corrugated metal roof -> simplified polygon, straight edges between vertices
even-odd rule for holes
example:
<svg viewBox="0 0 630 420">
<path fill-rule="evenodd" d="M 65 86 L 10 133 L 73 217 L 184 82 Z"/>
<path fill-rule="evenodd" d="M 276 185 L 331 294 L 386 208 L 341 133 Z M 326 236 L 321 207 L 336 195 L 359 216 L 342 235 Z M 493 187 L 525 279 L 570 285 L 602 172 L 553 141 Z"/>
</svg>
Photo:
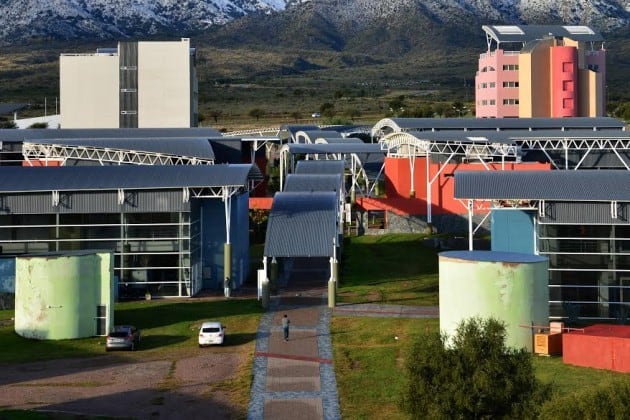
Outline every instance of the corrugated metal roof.
<svg viewBox="0 0 630 420">
<path fill-rule="evenodd" d="M 302 174 L 343 174 L 345 167 L 345 162 L 340 160 L 302 160 L 296 163 L 295 173 Z"/>
<path fill-rule="evenodd" d="M 208 139 L 196 137 L 190 138 L 166 137 L 168 138 L 99 138 L 65 139 L 64 138 L 31 140 L 32 143 L 61 145 L 68 146 L 80 146 L 137 151 L 160 153 L 179 156 L 197 157 L 208 159 L 214 159 L 214 155 L 213 150 Z"/>
<path fill-rule="evenodd" d="M 482 28 L 485 32 L 498 42 L 526 42 L 543 39 L 551 36 L 560 37 L 564 37 L 578 41 L 602 41 L 604 40 L 601 34 L 592 28 L 584 25 L 483 25 Z"/>
<path fill-rule="evenodd" d="M 489 142 L 498 143 L 505 143 L 509 144 L 517 142 L 521 139 L 551 138 L 555 139 L 570 138 L 591 139 L 595 140 L 604 138 L 625 139 L 630 139 L 630 131 L 612 130 L 607 129 L 598 131 L 586 130 L 571 131 L 549 130 L 510 130 L 506 131 L 486 130 L 476 130 L 472 132 L 464 131 L 417 131 L 411 130 L 408 133 L 420 139 L 439 141 L 463 141 L 482 138 L 486 138 Z"/>
<path fill-rule="evenodd" d="M 504 199 L 549 200 L 604 201 L 616 200 L 625 201 L 630 200 L 630 171 L 624 170 L 554 170 L 550 171 L 455 171 L 455 198 L 464 199 Z"/>
<path fill-rule="evenodd" d="M 157 138 L 172 137 L 187 138 L 198 137 L 202 138 L 221 137 L 221 133 L 215 129 L 204 127 L 194 127 L 192 128 L 122 128 L 98 129 L 0 129 L 0 141 L 62 138 L 67 139 L 106 138 L 122 139 L 131 138 Z"/>
<path fill-rule="evenodd" d="M 338 205 L 336 193 L 332 192 L 280 192 L 275 194 L 273 203 L 268 222 L 264 255 L 268 257 L 333 257 L 333 246 L 337 233 L 337 217 Z"/>
<path fill-rule="evenodd" d="M 229 165 L 162 165 L 158 166 L 146 165 L 92 166 L 42 167 L 16 167 L 10 166 L 0 167 L 0 192 L 65 191 L 127 189 L 156 189 L 189 187 L 198 188 L 229 186 L 246 186 L 249 179 L 262 179 L 260 172 L 253 164 L 231 164 Z"/>
<path fill-rule="evenodd" d="M 285 192 L 301 192 L 324 191 L 332 191 L 336 192 L 341 191 L 343 179 L 343 174 L 289 174 L 286 179 L 284 189 Z"/>
<path fill-rule="evenodd" d="M 571 118 L 453 118 L 391 118 L 390 120 L 403 130 L 408 131 L 413 129 L 422 130 L 444 130 L 448 129 L 469 130 L 500 130 L 510 129 L 531 130 L 552 129 L 556 130 L 561 129 L 621 129 L 625 128 L 626 124 L 622 121 L 614 118 L 606 117 L 593 118 L 587 117 L 573 117 Z"/>
<path fill-rule="evenodd" d="M 376 143 L 365 143 L 361 142 L 357 143 L 353 142 L 347 142 L 345 143 L 311 144 L 289 144 L 288 146 L 290 154 L 323 154 L 346 153 L 377 153 L 383 155 L 387 152 L 382 150 L 380 144 Z"/>
</svg>

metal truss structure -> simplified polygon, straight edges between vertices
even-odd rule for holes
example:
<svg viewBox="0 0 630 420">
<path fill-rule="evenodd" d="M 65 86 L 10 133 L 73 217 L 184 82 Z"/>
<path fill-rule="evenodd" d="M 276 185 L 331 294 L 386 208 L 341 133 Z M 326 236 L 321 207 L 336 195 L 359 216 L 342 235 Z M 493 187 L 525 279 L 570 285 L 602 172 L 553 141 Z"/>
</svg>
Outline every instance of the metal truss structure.
<svg viewBox="0 0 630 420">
<path fill-rule="evenodd" d="M 425 157 L 425 167 L 427 183 L 426 188 L 427 195 L 426 200 L 427 222 L 432 223 L 432 185 L 438 178 L 448 163 L 456 157 L 471 161 L 479 161 L 488 170 L 492 169 L 487 165 L 488 161 L 495 162 L 518 161 L 520 157 L 520 149 L 518 145 L 507 143 L 489 142 L 484 138 L 468 137 L 464 140 L 455 140 L 441 141 L 423 139 L 406 132 L 397 132 L 386 135 L 379 142 L 383 151 L 387 151 L 387 157 L 402 158 L 408 158 L 410 167 L 410 178 L 411 191 L 415 196 L 415 157 Z M 440 165 L 440 169 L 434 174 L 430 173 L 431 154 L 447 156 L 446 160 Z"/>
<path fill-rule="evenodd" d="M 615 155 L 626 170 L 630 170 L 628 163 L 620 154 L 620 152 L 626 153 L 630 151 L 630 132 L 625 135 L 613 137 L 599 136 L 576 136 L 554 137 L 537 137 L 534 135 L 526 137 L 513 137 L 514 141 L 520 145 L 522 152 L 529 151 L 542 151 L 555 169 L 580 169 L 581 165 L 591 152 L 595 151 L 600 152 L 607 152 Z M 551 152 L 562 152 L 565 156 L 564 161 L 564 165 L 560 165 L 548 154 Z M 581 154 L 580 160 L 576 163 L 574 167 L 570 167 L 568 152 L 576 152 Z"/>
<path fill-rule="evenodd" d="M 347 192 L 351 197 L 356 194 L 364 196 L 371 196 L 384 169 L 384 162 L 377 175 L 374 179 L 370 179 L 359 156 L 360 153 L 307 153 L 305 159 L 324 160 L 341 160 L 345 162 L 346 169 L 350 171 L 351 177 L 351 185 Z M 288 144 L 284 144 L 280 150 L 280 166 L 279 170 L 280 174 L 280 190 L 282 190 L 284 185 L 284 179 L 290 169 L 293 173 L 295 170 L 295 161 Z"/>
<path fill-rule="evenodd" d="M 22 148 L 22 152 L 25 161 L 28 166 L 32 166 L 32 160 L 43 161 L 57 161 L 64 165 L 69 160 L 82 160 L 99 162 L 102 165 L 111 163 L 116 164 L 151 165 L 203 165 L 214 164 L 214 160 L 204 158 L 174 155 L 155 152 L 97 147 L 81 145 L 70 145 L 39 143 L 35 142 L 25 141 Z"/>
</svg>

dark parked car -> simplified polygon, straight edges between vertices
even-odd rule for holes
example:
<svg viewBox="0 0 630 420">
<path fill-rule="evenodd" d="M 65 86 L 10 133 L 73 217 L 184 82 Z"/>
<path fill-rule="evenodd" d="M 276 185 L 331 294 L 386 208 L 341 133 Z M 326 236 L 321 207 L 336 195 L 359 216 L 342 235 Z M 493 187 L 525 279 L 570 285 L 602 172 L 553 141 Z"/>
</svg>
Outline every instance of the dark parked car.
<svg viewBox="0 0 630 420">
<path fill-rule="evenodd" d="M 127 325 L 120 325 L 114 327 L 113 331 L 108 334 L 106 341 L 106 352 L 115 349 L 125 349 L 133 351 L 136 349 L 140 341 L 140 331 L 135 326 Z"/>
</svg>

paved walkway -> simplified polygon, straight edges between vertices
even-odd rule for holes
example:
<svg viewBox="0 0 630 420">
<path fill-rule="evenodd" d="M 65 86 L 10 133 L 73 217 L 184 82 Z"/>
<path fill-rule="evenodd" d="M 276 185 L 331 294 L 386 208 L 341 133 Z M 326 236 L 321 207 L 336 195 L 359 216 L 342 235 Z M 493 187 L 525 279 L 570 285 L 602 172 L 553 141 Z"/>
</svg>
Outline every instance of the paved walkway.
<svg viewBox="0 0 630 420">
<path fill-rule="evenodd" d="M 341 418 L 333 361 L 332 347 L 329 330 L 331 315 L 356 316 L 423 318 L 436 318 L 440 315 L 438 307 L 415 307 L 399 305 L 361 304 L 341 304 L 332 310 L 327 307 L 327 289 L 316 289 L 285 292 L 271 298 L 269 310 L 262 316 L 257 334 L 253 371 L 254 376 L 248 414 L 249 420 L 335 420 Z M 284 342 L 281 319 L 286 313 L 291 321 L 289 342 Z"/>
</svg>

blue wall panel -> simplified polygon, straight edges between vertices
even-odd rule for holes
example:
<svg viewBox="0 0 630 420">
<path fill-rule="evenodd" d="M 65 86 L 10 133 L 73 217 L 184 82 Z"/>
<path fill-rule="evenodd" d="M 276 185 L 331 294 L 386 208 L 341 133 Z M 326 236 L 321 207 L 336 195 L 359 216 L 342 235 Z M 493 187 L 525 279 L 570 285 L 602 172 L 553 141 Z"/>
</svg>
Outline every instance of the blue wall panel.
<svg viewBox="0 0 630 420">
<path fill-rule="evenodd" d="M 533 254 L 535 249 L 534 246 L 534 211 L 510 210 L 492 210 L 491 219 L 491 247 L 492 251 L 496 251 L 515 252 Z"/>
<path fill-rule="evenodd" d="M 223 200 L 218 199 L 202 199 L 201 203 L 202 233 L 202 272 L 204 289 L 223 289 L 224 253 L 224 245 L 226 241 L 225 213 Z M 240 194 L 232 198 L 231 229 L 230 241 L 232 245 L 232 271 L 231 276 L 234 287 L 240 287 L 247 277 L 249 270 L 249 219 L 248 215 L 249 199 L 249 194 Z"/>
</svg>

